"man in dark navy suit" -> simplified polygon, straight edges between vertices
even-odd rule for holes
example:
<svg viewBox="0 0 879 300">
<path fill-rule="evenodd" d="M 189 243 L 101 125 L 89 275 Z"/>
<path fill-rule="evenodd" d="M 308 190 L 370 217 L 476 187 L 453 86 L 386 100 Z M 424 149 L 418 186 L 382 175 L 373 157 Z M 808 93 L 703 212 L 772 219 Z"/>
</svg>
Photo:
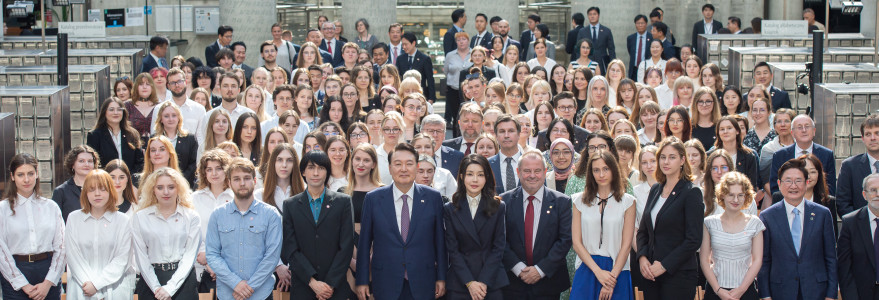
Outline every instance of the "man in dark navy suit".
<svg viewBox="0 0 879 300">
<path fill-rule="evenodd" d="M 497 195 L 514 189 L 520 184 L 515 167 L 519 162 L 524 151 L 518 144 L 518 137 L 522 129 L 518 120 L 509 115 L 501 115 L 497 120 L 495 124 L 495 135 L 498 141 L 499 147 L 499 152 L 488 160 L 494 174 Z"/>
<path fill-rule="evenodd" d="M 791 123 L 791 129 L 795 144 L 782 148 L 774 153 L 770 170 L 770 188 L 773 193 L 779 191 L 778 180 L 778 170 L 787 161 L 805 154 L 813 154 L 819 158 L 823 166 L 827 185 L 830 195 L 836 195 L 836 174 L 835 161 L 833 151 L 823 146 L 813 142 L 816 130 L 814 121 L 807 115 L 797 115 Z"/>
<path fill-rule="evenodd" d="M 510 26 L 508 21 L 502 19 L 496 23 L 498 28 L 498 35 L 502 37 L 504 41 L 504 45 L 503 50 L 505 53 L 508 46 L 512 45 L 516 46 L 520 53 L 522 52 L 522 44 L 518 41 L 515 40 L 508 36 L 509 30 L 510 30 Z M 493 44 L 492 46 L 490 42 L 489 49 L 493 49 Z M 526 46 L 527 49 L 527 43 Z"/>
<path fill-rule="evenodd" d="M 368 193 L 363 202 L 360 237 L 358 243 L 356 285 L 356 291 L 360 300 L 365 300 L 371 288 L 375 299 L 433 299 L 441 297 L 445 294 L 445 281 L 448 268 L 448 258 L 445 244 L 443 212 L 443 201 L 439 192 L 433 188 L 415 183 L 418 155 L 412 144 L 400 143 L 389 156 L 390 172 L 393 178 L 393 184 L 378 188 Z"/>
<path fill-rule="evenodd" d="M 339 41 L 334 38 L 335 34 L 335 25 L 331 22 L 324 22 L 321 26 L 321 31 L 323 38 L 320 43 L 319 46 L 320 49 L 328 52 L 333 60 L 324 62 L 329 62 L 335 67 L 341 66 L 343 63 L 342 54 L 342 50 L 343 42 Z"/>
<path fill-rule="evenodd" d="M 306 42 L 310 42 L 317 46 L 320 46 L 323 42 L 323 36 L 320 30 L 316 28 L 311 28 L 307 30 L 306 38 Z M 319 47 L 320 54 L 323 62 L 333 64 L 333 57 L 325 50 Z M 293 59 L 294 63 L 294 69 L 295 67 L 295 63 L 298 59 L 298 56 L 301 51 L 297 50 L 297 52 Z"/>
<path fill-rule="evenodd" d="M 481 46 L 487 49 L 491 49 L 490 44 L 493 37 L 493 34 L 487 30 L 488 20 L 486 15 L 482 13 L 478 13 L 475 18 L 475 26 L 477 33 L 471 38 L 470 45 L 471 49 L 477 46 Z"/>
<path fill-rule="evenodd" d="M 804 199 L 807 179 L 806 162 L 800 159 L 794 159 L 784 163 L 778 170 L 777 183 L 785 200 L 774 204 L 759 215 L 766 228 L 763 234 L 763 252 L 762 265 L 757 278 L 757 288 L 761 299 L 771 298 L 776 299 L 805 300 L 837 299 L 837 259 L 832 216 L 829 210 L 820 204 Z"/>
<path fill-rule="evenodd" d="M 637 69 L 641 62 L 649 58 L 650 53 L 648 49 L 650 44 L 653 39 L 652 35 L 646 30 L 648 22 L 647 17 L 639 14 L 635 17 L 634 22 L 637 31 L 627 37 L 627 49 L 630 57 L 629 62 L 629 78 L 637 82 Z"/>
<path fill-rule="evenodd" d="M 546 169 L 541 152 L 533 149 L 525 152 L 518 161 L 518 175 L 521 179 L 521 185 L 501 195 L 503 203 L 507 204 L 506 221 L 506 248 L 503 259 L 503 264 L 509 279 L 509 285 L 503 288 L 504 299 L 558 299 L 562 291 L 567 290 L 570 286 L 570 281 L 566 266 L 566 255 L 572 245 L 571 230 L 571 200 L 567 195 L 545 188 Z"/>
<path fill-rule="evenodd" d="M 571 56 L 570 61 L 578 60 L 580 51 L 579 49 L 575 49 L 577 45 L 579 32 L 582 29 L 585 22 L 585 16 L 581 13 L 577 12 L 572 15 L 572 29 L 567 33 L 565 47 L 566 52 Z"/>
<path fill-rule="evenodd" d="M 219 66 L 219 65 L 216 59 L 216 55 L 219 50 L 230 47 L 232 41 L 233 35 L 233 28 L 227 25 L 223 25 L 218 28 L 218 38 L 216 42 L 212 44 L 205 48 L 205 61 L 206 65 L 212 68 Z"/>
<path fill-rule="evenodd" d="M 404 74 L 406 71 L 415 70 L 421 74 L 422 79 L 421 84 L 424 94 L 432 104 L 436 99 L 435 86 L 433 75 L 433 67 L 432 62 L 429 56 L 417 50 L 416 46 L 417 40 L 414 34 L 410 32 L 407 32 L 402 35 L 402 45 L 403 53 L 398 56 L 397 61 L 397 67 L 400 74 Z"/>
<path fill-rule="evenodd" d="M 143 59 L 142 64 L 141 73 L 148 72 L 154 68 L 159 67 L 163 67 L 167 69 L 170 69 L 166 59 L 165 58 L 169 46 L 169 42 L 167 38 L 160 36 L 155 36 L 150 39 L 149 45 L 150 51 Z"/>
<path fill-rule="evenodd" d="M 867 152 L 847 158 L 843 162 L 839 172 L 839 177 L 837 183 L 837 189 L 836 200 L 839 215 L 844 215 L 867 205 L 861 185 L 864 178 L 871 174 L 879 173 L 879 115 L 873 114 L 866 118 L 860 126 L 862 140 Z"/>
<path fill-rule="evenodd" d="M 876 271 L 879 258 L 879 237 L 876 236 L 877 222 L 879 222 L 879 175 L 872 174 L 864 178 L 859 186 L 862 191 L 860 195 L 868 200 L 867 205 L 843 216 L 837 246 L 839 285 L 842 299 L 879 299 L 879 291 L 876 287 L 879 277 Z"/>
<path fill-rule="evenodd" d="M 606 74 L 606 68 L 610 61 L 616 58 L 615 46 L 613 36 L 610 28 L 604 26 L 599 23 L 600 15 L 600 9 L 597 7 L 590 7 L 587 11 L 587 17 L 590 23 L 582 28 L 579 33 L 577 39 L 589 39 L 594 43 L 590 53 L 590 59 L 598 62 L 602 74 Z"/>
<path fill-rule="evenodd" d="M 715 8 L 712 4 L 708 3 L 702 6 L 702 11 L 703 19 L 697 22 L 693 26 L 693 31 L 691 45 L 698 48 L 698 34 L 716 34 L 724 26 L 721 22 L 713 19 Z M 695 53 L 699 53 L 698 51 Z"/>
<path fill-rule="evenodd" d="M 425 116 L 421 123 L 421 132 L 430 135 L 434 140 L 434 153 L 433 157 L 437 164 L 441 164 L 441 166 L 451 172 L 453 176 L 457 177 L 461 161 L 465 157 L 463 153 L 453 148 L 442 145 L 442 142 L 445 135 L 446 125 L 444 118 L 436 114 L 432 114 Z"/>
<path fill-rule="evenodd" d="M 780 108 L 791 108 L 791 101 L 787 92 L 772 85 L 773 74 L 771 69 L 766 62 L 760 62 L 755 65 L 753 72 L 754 80 L 755 84 L 760 84 L 765 87 L 772 100 L 772 111 L 774 112 Z M 743 97 L 745 102 L 747 103 L 748 96 L 746 93 Z"/>
<path fill-rule="evenodd" d="M 246 55 L 246 44 L 241 41 L 232 43 L 231 47 L 230 47 L 234 55 L 234 60 L 232 65 L 232 69 L 240 69 L 244 70 L 247 83 L 248 86 L 251 85 L 251 77 L 253 68 L 245 63 Z"/>
<path fill-rule="evenodd" d="M 443 45 L 444 55 L 455 50 L 457 48 L 455 40 L 455 34 L 459 32 L 464 32 L 463 28 L 467 21 L 465 11 L 464 9 L 457 9 L 452 12 L 451 18 L 453 23 L 451 28 L 444 34 L 443 39 Z"/>
<path fill-rule="evenodd" d="M 461 132 L 461 136 L 447 140 L 442 143 L 445 146 L 461 152 L 465 155 L 476 153 L 475 141 L 483 132 L 483 116 L 480 105 L 471 101 L 463 104 L 457 113 L 459 117 L 457 122 Z"/>
<path fill-rule="evenodd" d="M 520 53 L 520 61 L 525 61 L 530 43 L 535 39 L 533 32 L 536 30 L 536 26 L 541 23 L 541 17 L 536 14 L 532 14 L 527 17 L 526 25 L 528 29 L 522 32 L 519 42 L 524 47 L 519 47 Z"/>
</svg>

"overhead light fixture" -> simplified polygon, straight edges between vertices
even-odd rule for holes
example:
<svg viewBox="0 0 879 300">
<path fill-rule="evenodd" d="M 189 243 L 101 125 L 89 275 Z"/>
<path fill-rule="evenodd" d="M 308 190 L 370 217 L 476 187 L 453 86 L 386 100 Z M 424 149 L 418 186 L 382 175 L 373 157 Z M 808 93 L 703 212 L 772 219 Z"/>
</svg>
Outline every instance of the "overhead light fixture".
<svg viewBox="0 0 879 300">
<path fill-rule="evenodd" d="M 7 8 L 10 17 L 28 17 L 28 15 L 33 13 L 34 5 L 32 1 L 17 1 L 12 4 L 8 5 Z"/>
<path fill-rule="evenodd" d="M 845 15 L 859 15 L 863 9 L 864 5 L 861 1 L 842 1 L 842 14 Z"/>
</svg>

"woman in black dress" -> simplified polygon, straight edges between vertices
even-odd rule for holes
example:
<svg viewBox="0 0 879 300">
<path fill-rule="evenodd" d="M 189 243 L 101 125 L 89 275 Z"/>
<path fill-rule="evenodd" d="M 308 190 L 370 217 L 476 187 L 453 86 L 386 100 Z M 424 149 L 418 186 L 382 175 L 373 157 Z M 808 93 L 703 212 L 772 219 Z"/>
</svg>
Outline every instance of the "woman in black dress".
<svg viewBox="0 0 879 300">
<path fill-rule="evenodd" d="M 117 193 L 118 197 L 115 203 L 119 212 L 124 213 L 131 217 L 137 206 L 137 192 L 133 184 L 133 179 L 129 168 L 123 160 L 115 159 L 105 165 L 104 169 L 110 175 Z"/>
<path fill-rule="evenodd" d="M 374 147 L 368 144 L 360 144 L 354 147 L 351 157 L 350 169 L 348 173 L 348 185 L 337 190 L 351 196 L 352 206 L 354 216 L 355 242 L 354 256 L 353 256 L 349 266 L 350 270 L 348 278 L 349 284 L 354 288 L 354 275 L 356 271 L 356 254 L 357 250 L 356 246 L 358 242 L 361 222 L 361 212 L 363 205 L 364 198 L 368 192 L 384 185 L 380 178 L 378 170 L 378 162 L 377 153 Z"/>
<path fill-rule="evenodd" d="M 64 159 L 64 164 L 65 174 L 71 175 L 70 179 L 62 183 L 55 188 L 52 195 L 52 200 L 56 202 L 61 209 L 63 218 L 66 223 L 67 217 L 70 213 L 81 209 L 80 197 L 83 184 L 88 173 L 93 170 L 100 167 L 100 158 L 96 151 L 87 145 L 74 146 L 67 154 Z"/>
</svg>

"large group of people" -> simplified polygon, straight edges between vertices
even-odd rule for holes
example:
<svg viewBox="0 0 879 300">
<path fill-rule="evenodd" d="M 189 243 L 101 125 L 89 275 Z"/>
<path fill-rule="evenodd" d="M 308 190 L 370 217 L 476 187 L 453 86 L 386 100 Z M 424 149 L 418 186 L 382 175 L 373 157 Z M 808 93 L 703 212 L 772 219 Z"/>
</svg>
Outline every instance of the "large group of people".
<svg viewBox="0 0 879 300">
<path fill-rule="evenodd" d="M 290 42 L 279 24 L 270 27 L 272 38 L 258 46 L 260 67 L 245 65 L 247 45 L 233 41 L 233 27 L 220 26 L 217 41 L 205 49 L 205 59 L 176 57 L 165 61 L 168 39 L 154 36 L 141 75 L 116 79 L 85 145 L 74 146 L 63 160 L 68 180 L 57 186 L 49 200 L 41 195 L 38 182 L 44 169 L 31 154 L 20 153 L 7 163 L 9 179 L 0 206 L 0 268 L 3 299 L 132 299 L 198 299 L 198 293 L 214 290 L 219 299 L 268 299 L 277 290 L 289 292 L 291 299 L 634 299 L 637 290 L 647 299 L 692 299 L 701 287 L 706 299 L 836 299 L 838 289 L 847 300 L 877 298 L 879 240 L 879 114 L 868 116 L 859 127 L 866 152 L 844 160 L 837 176 L 833 151 L 815 143 L 815 120 L 792 111 L 787 93 L 771 85 L 772 71 L 765 62 L 754 66 L 755 84 L 744 96 L 736 86 L 726 86 L 716 64 L 703 64 L 690 44 L 677 48 L 660 9 L 633 18 L 637 32 L 628 37 L 629 64 L 616 59 L 611 30 L 601 24 L 599 7 L 573 15 L 564 48 L 573 56 L 568 64 L 556 61 L 548 27 L 532 14 L 518 42 L 509 35 L 509 21 L 479 13 L 475 17 L 477 32 L 472 35 L 462 29 L 469 19 L 463 8 L 452 12 L 453 27 L 443 37 L 446 102 L 444 117 L 434 112 L 435 91 L 431 58 L 417 49 L 415 35 L 396 23 L 387 28 L 390 45 L 376 40 L 366 19 L 357 20 L 357 35 L 350 43 L 342 36 L 341 23 L 322 16 L 301 45 Z M 707 3 L 693 32 L 716 33 L 724 26 L 713 19 L 714 7 Z"/>
</svg>

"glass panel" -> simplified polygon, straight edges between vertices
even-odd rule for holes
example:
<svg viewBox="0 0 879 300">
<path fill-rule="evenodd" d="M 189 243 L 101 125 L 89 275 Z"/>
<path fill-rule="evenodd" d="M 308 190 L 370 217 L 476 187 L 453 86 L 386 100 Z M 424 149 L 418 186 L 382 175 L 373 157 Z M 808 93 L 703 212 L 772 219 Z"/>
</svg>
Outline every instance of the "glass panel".
<svg viewBox="0 0 879 300">
<path fill-rule="evenodd" d="M 852 114 L 857 115 L 867 115 L 867 95 L 860 94 L 853 96 L 852 105 Z M 856 122 L 855 124 L 861 124 Z"/>
<path fill-rule="evenodd" d="M 81 94 L 76 93 L 74 94 L 70 94 L 70 110 L 73 111 L 80 111 L 82 108 L 82 99 Z"/>
<path fill-rule="evenodd" d="M 837 138 L 835 147 L 834 152 L 835 153 L 837 158 L 846 158 L 850 155 L 851 143 L 849 139 L 847 138 Z"/>
<path fill-rule="evenodd" d="M 33 98 L 29 97 L 20 97 L 19 100 L 19 108 L 18 113 L 20 117 L 32 117 L 34 114 L 33 102 Z"/>
<path fill-rule="evenodd" d="M 50 161 L 39 161 L 40 171 L 39 170 L 41 180 L 52 180 L 53 175 L 54 175 L 52 171 L 52 162 Z"/>
<path fill-rule="evenodd" d="M 35 109 L 35 113 L 37 117 L 50 117 L 51 110 L 49 98 L 47 97 L 38 97 L 36 98 Z"/>
<path fill-rule="evenodd" d="M 20 127 L 19 130 L 19 138 L 22 140 L 34 140 L 34 120 L 29 118 L 21 118 L 19 122 Z"/>
<path fill-rule="evenodd" d="M 0 111 L 5 112 L 13 112 L 13 113 L 17 112 L 17 107 L 15 98 L 11 97 L 3 97 L 0 101 Z"/>
<path fill-rule="evenodd" d="M 852 99 L 851 95 L 844 94 L 842 95 L 837 95 L 836 106 L 836 114 L 839 115 L 848 115 L 850 112 L 850 110 Z"/>
<path fill-rule="evenodd" d="M 846 137 L 850 135 L 851 124 L 852 120 L 850 118 L 846 117 L 837 117 L 836 124 L 836 135 L 839 136 Z"/>
<path fill-rule="evenodd" d="M 855 137 L 859 137 L 861 136 L 860 129 L 860 125 L 865 121 L 866 117 L 861 116 L 859 117 L 853 117 L 852 120 L 852 124 L 851 122 L 852 127 L 850 131 L 852 136 Z"/>
<path fill-rule="evenodd" d="M 37 85 L 37 74 L 24 74 L 23 77 L 24 85 L 31 86 Z"/>
<path fill-rule="evenodd" d="M 45 118 L 37 119 L 37 124 L 36 128 L 37 128 L 36 132 L 37 138 L 44 139 L 48 139 L 53 138 L 52 133 L 52 129 L 50 119 Z M 77 113 L 71 113 L 74 114 L 79 114 Z"/>
<path fill-rule="evenodd" d="M 83 98 L 83 110 L 88 111 L 95 111 L 97 108 L 96 98 L 94 93 L 86 93 L 84 97 Z"/>
<path fill-rule="evenodd" d="M 38 160 L 52 160 L 52 155 L 53 149 L 52 144 L 50 140 L 37 140 L 36 143 L 36 156 Z"/>
<path fill-rule="evenodd" d="M 35 153 L 34 146 L 34 142 L 32 141 L 18 141 L 19 152 L 23 153 L 27 153 L 32 155 L 36 155 Z"/>
</svg>

